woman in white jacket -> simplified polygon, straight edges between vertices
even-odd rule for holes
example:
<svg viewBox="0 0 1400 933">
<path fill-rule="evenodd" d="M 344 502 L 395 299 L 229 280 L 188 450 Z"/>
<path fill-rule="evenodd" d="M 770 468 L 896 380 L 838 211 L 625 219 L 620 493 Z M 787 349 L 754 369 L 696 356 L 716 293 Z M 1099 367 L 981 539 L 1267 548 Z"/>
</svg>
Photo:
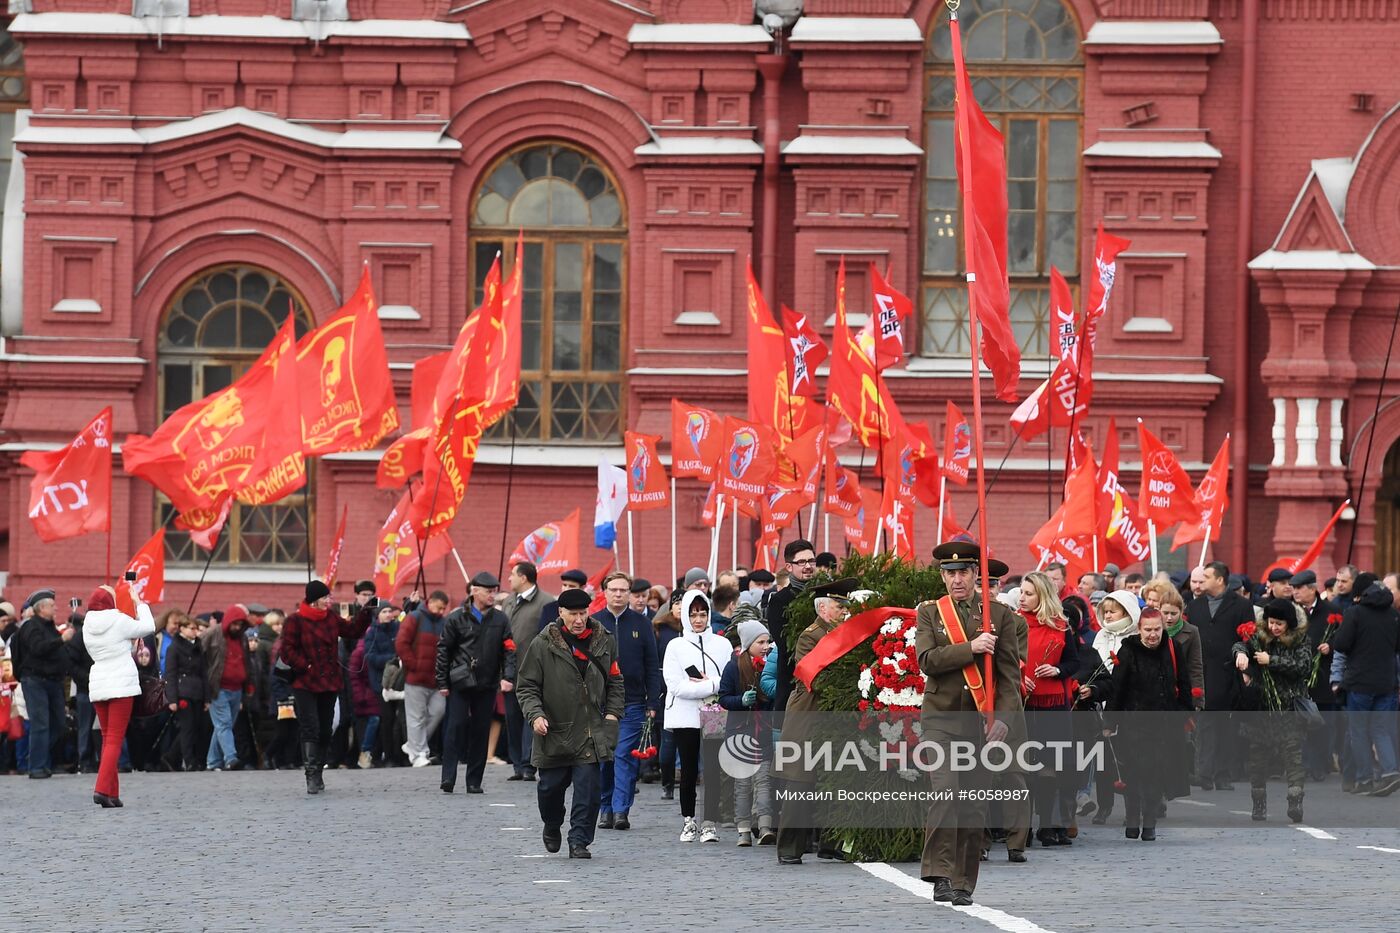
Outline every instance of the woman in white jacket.
<svg viewBox="0 0 1400 933">
<path fill-rule="evenodd" d="M 106 808 L 123 807 L 119 796 L 118 761 L 135 698 L 142 693 L 133 652 L 133 640 L 152 634 L 155 628 L 153 616 L 147 605 L 124 592 L 121 602 L 129 605 L 129 613 L 117 608 L 116 593 L 112 587 L 103 585 L 91 596 L 83 627 L 84 645 L 93 662 L 89 677 L 89 696 L 101 725 L 102 743 L 98 775 L 93 796 L 94 803 Z"/>
<path fill-rule="evenodd" d="M 710 631 L 710 604 L 702 592 L 691 590 L 683 597 L 680 609 L 683 633 L 668 643 L 663 661 L 663 677 L 667 690 L 665 721 L 672 733 L 681 760 L 680 783 L 681 810 L 684 821 L 680 842 L 691 842 L 699 835 L 702 842 L 718 842 L 715 820 L 718 815 L 720 788 L 719 750 L 723 740 L 723 732 L 712 738 L 702 738 L 701 706 L 711 705 L 718 710 L 717 698 L 721 676 L 734 651 L 728 639 Z M 702 753 L 706 772 L 703 818 L 703 828 L 697 827 L 695 816 L 696 787 Z M 717 714 L 723 723 L 724 713 L 721 709 Z"/>
</svg>

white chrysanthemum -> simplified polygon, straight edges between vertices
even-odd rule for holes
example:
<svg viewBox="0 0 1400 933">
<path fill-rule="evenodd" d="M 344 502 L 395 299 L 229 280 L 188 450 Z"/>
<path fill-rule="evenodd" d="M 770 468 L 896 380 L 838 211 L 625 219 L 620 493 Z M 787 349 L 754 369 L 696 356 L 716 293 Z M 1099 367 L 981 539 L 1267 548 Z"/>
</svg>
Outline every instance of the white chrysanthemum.
<svg viewBox="0 0 1400 933">
<path fill-rule="evenodd" d="M 917 626 L 911 625 L 904 634 L 904 637 L 907 644 L 911 646 L 915 645 L 917 634 Z"/>
<path fill-rule="evenodd" d="M 861 696 L 866 696 L 874 685 L 873 674 L 872 670 L 868 667 L 863 667 L 858 678 L 858 690 Z"/>
<path fill-rule="evenodd" d="M 923 692 L 912 688 L 904 688 L 897 691 L 887 687 L 881 689 L 876 697 L 878 701 L 888 706 L 899 708 L 916 709 L 921 707 L 923 699 Z"/>
</svg>

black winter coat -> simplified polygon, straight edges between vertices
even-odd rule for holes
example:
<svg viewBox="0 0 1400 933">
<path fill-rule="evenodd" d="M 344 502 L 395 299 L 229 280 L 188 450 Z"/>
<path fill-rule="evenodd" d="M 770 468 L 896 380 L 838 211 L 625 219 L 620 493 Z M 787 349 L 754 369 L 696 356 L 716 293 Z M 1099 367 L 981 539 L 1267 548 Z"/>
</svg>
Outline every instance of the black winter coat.
<svg viewBox="0 0 1400 933">
<path fill-rule="evenodd" d="M 202 648 L 198 640 L 191 642 L 178 635 L 167 649 L 165 677 L 167 702 L 186 700 L 193 704 L 203 704 L 206 700 L 206 667 Z"/>
<path fill-rule="evenodd" d="M 76 614 L 69 617 L 69 623 L 74 629 L 74 635 L 63 645 L 67 657 L 69 673 L 80 694 L 87 694 L 89 687 L 89 675 L 93 662 L 86 648 L 83 636 L 82 626 L 84 615 Z"/>
<path fill-rule="evenodd" d="M 1345 691 L 1374 695 L 1394 694 L 1397 685 L 1396 656 L 1400 651 L 1400 617 L 1393 605 L 1393 593 L 1381 583 L 1370 586 L 1344 614 L 1343 621 L 1333 643 L 1334 649 L 1346 655 L 1342 686 Z"/>
<path fill-rule="evenodd" d="M 1118 735 L 1113 742 L 1116 754 L 1134 764 L 1133 772 L 1140 774 L 1149 769 L 1158 776 L 1163 793 L 1170 799 L 1189 795 L 1188 764 L 1189 753 L 1185 738 L 1186 710 L 1191 709 L 1191 688 L 1189 671 L 1171 639 L 1165 636 L 1157 649 L 1147 649 L 1136 634 L 1125 639 L 1117 652 L 1118 662 L 1114 669 L 1104 719 L 1105 728 L 1117 728 Z"/>
<path fill-rule="evenodd" d="M 455 610 L 446 617 L 437 647 L 434 673 L 438 689 L 459 689 L 451 684 L 451 671 L 460 665 L 469 664 L 475 680 L 474 690 L 497 690 L 502 679 L 512 681 L 516 680 L 516 660 L 509 619 L 503 612 L 494 607 L 487 609 L 479 623 L 472 614 L 469 606 Z"/>
<path fill-rule="evenodd" d="M 69 657 L 62 638 L 53 622 L 41 618 L 36 615 L 23 624 L 11 640 L 10 649 L 16 660 L 16 678 L 37 677 L 57 680 L 69 675 Z"/>
<path fill-rule="evenodd" d="M 779 650 L 780 666 L 777 675 L 777 693 L 773 700 L 775 710 L 785 710 L 787 701 L 792 689 L 795 667 L 793 647 L 786 643 L 788 621 L 786 617 L 787 609 L 805 589 L 805 584 L 794 581 L 770 597 L 766 611 L 766 623 L 774 643 Z"/>
<path fill-rule="evenodd" d="M 1329 681 L 1331 654 L 1321 655 L 1319 649 L 1324 642 L 1330 645 L 1334 641 L 1342 619 L 1341 611 L 1335 604 L 1319 597 L 1311 608 L 1303 607 L 1308 620 L 1307 632 L 1314 662 L 1311 687 L 1308 694 L 1320 705 L 1337 703 L 1337 698 L 1331 689 Z"/>
<path fill-rule="evenodd" d="M 1234 706 L 1239 680 L 1234 665 L 1233 646 L 1239 640 L 1238 627 L 1245 623 L 1254 623 L 1255 617 L 1252 604 L 1237 593 L 1226 592 L 1214 618 L 1211 617 L 1207 598 L 1203 595 L 1191 601 L 1187 608 L 1186 619 L 1199 629 L 1201 637 L 1205 700 L 1205 710 L 1210 711 L 1228 711 Z"/>
</svg>

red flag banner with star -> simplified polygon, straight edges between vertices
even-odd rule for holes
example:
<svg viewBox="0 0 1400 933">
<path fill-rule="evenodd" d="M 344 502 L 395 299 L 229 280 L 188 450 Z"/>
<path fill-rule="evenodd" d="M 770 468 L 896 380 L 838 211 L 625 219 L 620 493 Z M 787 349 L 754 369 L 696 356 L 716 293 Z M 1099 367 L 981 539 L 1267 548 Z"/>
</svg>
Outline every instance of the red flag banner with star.
<svg viewBox="0 0 1400 933">
<path fill-rule="evenodd" d="M 163 526 L 139 549 L 129 562 L 125 569 L 125 574 L 135 574 L 135 578 L 130 584 L 130 589 L 138 599 L 149 604 L 157 604 L 164 600 L 165 564 L 165 530 Z"/>
<path fill-rule="evenodd" d="M 34 471 L 35 475 L 30 484 L 29 517 L 42 541 L 50 542 L 93 532 L 109 531 L 111 524 L 112 451 L 112 408 L 108 406 L 86 425 L 68 445 L 53 451 L 27 451 L 20 456 L 20 463 Z"/>
<path fill-rule="evenodd" d="M 860 506 L 860 494 L 861 488 L 856 473 L 839 465 L 834 452 L 828 458 L 825 478 L 823 507 L 825 511 L 845 517 L 853 516 Z"/>
<path fill-rule="evenodd" d="M 1101 537 L 1106 547 L 1104 559 L 1125 567 L 1134 563 L 1150 560 L 1150 544 L 1145 520 L 1138 514 L 1137 505 L 1121 484 L 1119 473 L 1119 443 L 1115 420 L 1110 418 L 1103 454 L 1097 477 L 1098 493 L 1097 512 Z"/>
<path fill-rule="evenodd" d="M 828 357 L 828 349 L 806 315 L 794 311 L 785 305 L 781 307 L 789 384 L 794 394 L 810 397 L 817 395 L 816 368 Z"/>
<path fill-rule="evenodd" d="M 1139 504 L 1143 516 L 1163 529 L 1178 522 L 1196 522 L 1199 517 L 1189 476 L 1168 448 L 1139 420 L 1138 425 L 1142 467 Z"/>
<path fill-rule="evenodd" d="M 881 371 L 903 362 L 905 351 L 904 321 L 912 315 L 913 303 L 910 298 L 892 287 L 872 262 L 869 271 L 871 290 L 871 310 L 875 342 L 875 362 L 877 370 Z"/>
<path fill-rule="evenodd" d="M 755 278 L 750 260 L 747 266 L 746 290 L 747 298 L 747 359 L 748 421 L 768 427 L 782 437 L 795 438 L 821 421 L 821 411 L 805 396 L 794 392 L 790 383 L 783 330 L 774 320 Z"/>
<path fill-rule="evenodd" d="M 1197 488 L 1194 499 L 1200 520 L 1193 522 L 1185 522 L 1178 528 L 1171 547 L 1173 551 L 1187 543 L 1204 540 L 1208 537 L 1217 541 L 1225 513 L 1229 505 L 1228 492 L 1230 436 L 1227 434 L 1211 466 Z"/>
<path fill-rule="evenodd" d="M 627 462 L 628 507 L 634 511 L 642 511 L 669 507 L 670 501 L 668 479 L 656 449 L 660 436 L 627 431 L 625 435 L 625 447 Z"/>
</svg>

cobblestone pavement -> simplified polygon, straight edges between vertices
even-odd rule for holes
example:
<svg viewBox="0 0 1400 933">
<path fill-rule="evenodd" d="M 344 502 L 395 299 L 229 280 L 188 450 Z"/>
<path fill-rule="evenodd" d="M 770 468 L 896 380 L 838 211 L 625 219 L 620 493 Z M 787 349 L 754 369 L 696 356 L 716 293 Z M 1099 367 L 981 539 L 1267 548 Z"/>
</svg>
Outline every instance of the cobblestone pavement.
<svg viewBox="0 0 1400 933">
<path fill-rule="evenodd" d="M 1214 930 L 1393 931 L 1400 894 L 1400 830 L 1358 828 L 1349 815 L 1367 805 L 1393 825 L 1400 800 L 1343 799 L 1335 782 L 1309 791 L 1308 833 L 1284 823 L 1281 787 L 1272 788 L 1273 821 L 1260 830 L 1247 817 L 1248 791 L 1197 793 L 1194 804 L 1175 803 L 1154 844 L 1125 840 L 1117 817 L 1103 827 L 1085 826 L 1073 849 L 1032 850 L 1029 865 L 1009 865 L 1000 846 L 984 866 L 975 907 L 964 911 L 932 903 L 914 865 L 863 867 L 808 859 L 802 867 L 778 867 L 773 848 L 736 849 L 734 830 L 723 831 L 720 844 L 679 844 L 678 804 L 660 800 L 659 785 L 641 786 L 630 832 L 600 830 L 588 863 L 544 854 L 533 784 L 505 781 L 508 768 L 488 767 L 485 796 L 442 795 L 436 769 L 327 772 L 327 794 L 307 796 L 300 772 L 123 775 L 123 810 L 103 810 L 90 803 L 92 776 L 59 776 L 45 782 L 0 777 L 0 822 L 13 846 L 5 862 L 0 931 L 364 930 L 654 930 L 715 933 L 761 925 L 764 930 L 933 929 L 952 931 Z"/>
</svg>

